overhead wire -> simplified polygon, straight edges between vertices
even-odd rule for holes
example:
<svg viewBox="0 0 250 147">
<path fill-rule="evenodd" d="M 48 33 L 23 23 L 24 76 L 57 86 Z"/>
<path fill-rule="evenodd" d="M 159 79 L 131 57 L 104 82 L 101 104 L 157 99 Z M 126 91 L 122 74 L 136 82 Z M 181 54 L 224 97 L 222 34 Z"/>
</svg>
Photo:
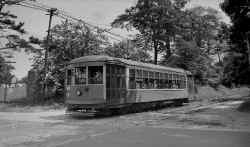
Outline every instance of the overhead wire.
<svg viewBox="0 0 250 147">
<path fill-rule="evenodd" d="M 69 17 L 68 17 L 59 13 L 58 12 L 57 17 L 58 17 L 68 20 L 73 18 Z M 106 36 L 116 41 L 123 41 L 114 37 L 109 34 L 105 34 Z M 106 31 L 101 31 L 101 32 L 97 30 L 93 30 L 94 29 L 98 29 L 100 28 L 95 28 L 92 26 L 91 25 L 93 31 L 99 34 L 101 34 Z M 73 20 L 77 21 L 81 23 L 82 21 L 83 20 L 79 20 L 75 18 Z M 89 25 L 85 23 L 82 24 L 87 25 L 88 25 L 89 28 Z"/>
<path fill-rule="evenodd" d="M 77 21 L 79 21 L 93 28 L 101 30 L 108 33 L 112 35 L 120 38 L 125 39 L 123 36 L 116 34 L 112 32 L 109 31 L 112 29 L 104 29 L 97 26 L 91 24 L 85 21 L 84 21 L 81 19 L 76 18 L 72 16 L 61 13 L 61 15 L 63 15 Z M 60 14 L 60 11 L 59 12 Z"/>
<path fill-rule="evenodd" d="M 69 17 L 70 13 L 66 11 L 61 8 L 57 10 L 60 12 L 58 13 L 61 13 L 65 15 L 68 15 Z M 41 6 L 48 8 L 48 9 L 52 7 L 49 6 L 36 1 L 35 3 Z M 31 1 L 29 2 L 33 2 L 35 1 Z"/>
<path fill-rule="evenodd" d="M 107 32 L 107 29 L 104 29 L 97 26 L 93 25 L 92 24 L 85 21 L 79 18 L 74 17 L 68 14 L 65 14 L 65 12 L 60 10 L 58 10 L 59 13 L 57 14 L 66 18 L 72 19 L 73 20 L 84 24 L 85 25 L 86 25 L 91 28 L 96 29 L 100 32 L 100 31 Z"/>
<path fill-rule="evenodd" d="M 31 3 L 35 5 L 38 5 L 44 8 L 50 9 L 51 7 L 47 5 L 41 3 L 37 1 L 25 0 L 22 2 Z"/>
<path fill-rule="evenodd" d="M 76 21 L 83 24 L 87 26 L 97 33 L 104 33 L 109 37 L 114 40 L 119 41 L 126 40 L 127 38 L 115 33 L 111 32 L 112 28 L 107 29 L 101 28 L 98 26 L 92 24 L 81 19 L 82 18 L 77 18 L 73 16 L 72 16 L 67 12 L 63 10 L 61 10 L 56 8 L 57 10 L 55 14 L 55 16 L 59 17 L 63 19 L 74 21 Z M 38 10 L 45 11 L 47 12 L 48 10 L 52 8 L 52 7 L 45 5 L 41 3 L 30 1 L 23 1 L 17 4 L 21 6 L 27 7 Z"/>
<path fill-rule="evenodd" d="M 39 7 L 35 5 L 30 5 L 27 3 L 24 4 L 23 2 L 23 4 L 21 3 L 16 4 L 18 5 L 29 8 L 33 9 L 47 12 L 49 9 L 51 9 L 51 8 L 47 8 Z M 79 21 L 81 22 L 83 21 L 79 19 L 79 20 L 71 16 L 71 17 L 67 15 L 61 13 L 57 13 L 56 16 L 63 19 L 67 20 L 71 19 L 75 21 Z M 118 39 L 106 34 L 106 36 L 109 36 L 107 37 L 114 39 L 112 40 L 120 41 L 122 40 L 118 40 Z M 109 44 L 111 43 L 107 41 L 103 41 L 103 43 Z M 86 23 L 84 23 L 82 24 L 86 25 Z M 91 46 L 87 48 L 93 47 Z M 92 25 L 90 24 L 89 24 L 87 25 Z"/>
<path fill-rule="evenodd" d="M 32 6 L 24 4 L 18 3 L 20 4 L 15 4 L 18 5 L 29 8 L 42 11 L 46 11 L 46 9 L 44 9 Z"/>
<path fill-rule="evenodd" d="M 70 13 L 66 11 L 61 8 L 57 10 L 61 12 L 60 13 L 68 15 L 70 15 Z M 34 2 L 39 5 L 47 8 L 52 8 L 50 6 L 43 4 L 37 1 Z M 106 26 L 107 27 L 111 27 L 109 26 L 106 24 L 98 24 L 101 25 Z M 88 21 L 90 24 L 94 24 L 92 22 L 90 23 L 88 19 Z M 29 2 L 33 2 L 35 1 L 31 1 Z M 95 24 L 97 24 L 96 22 Z M 111 28 L 111 29 L 112 29 L 113 28 Z M 110 30 L 110 29 L 109 28 L 109 30 Z"/>
<path fill-rule="evenodd" d="M 28 4 L 26 5 L 31 5 L 37 7 L 38 7 L 49 10 L 49 9 L 53 8 L 49 6 L 45 6 L 38 4 L 36 3 L 38 2 L 25 0 L 19 3 L 21 3 Z"/>
<path fill-rule="evenodd" d="M 27 5 L 41 9 L 46 10 L 50 9 L 48 7 L 44 7 L 31 3 L 24 1 L 21 2 L 17 3 L 18 4 L 22 4 Z"/>
</svg>

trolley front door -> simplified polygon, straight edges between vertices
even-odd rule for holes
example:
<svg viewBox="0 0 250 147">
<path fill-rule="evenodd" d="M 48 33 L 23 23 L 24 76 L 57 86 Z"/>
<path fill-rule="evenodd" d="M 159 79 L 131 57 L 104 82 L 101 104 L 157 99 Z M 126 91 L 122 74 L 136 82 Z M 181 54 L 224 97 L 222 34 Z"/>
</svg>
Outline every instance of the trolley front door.
<svg viewBox="0 0 250 147">
<path fill-rule="evenodd" d="M 111 64 L 107 64 L 106 67 L 106 99 L 107 103 L 111 105 L 114 104 L 121 104 L 126 102 L 126 74 L 125 67 L 120 65 Z"/>
</svg>

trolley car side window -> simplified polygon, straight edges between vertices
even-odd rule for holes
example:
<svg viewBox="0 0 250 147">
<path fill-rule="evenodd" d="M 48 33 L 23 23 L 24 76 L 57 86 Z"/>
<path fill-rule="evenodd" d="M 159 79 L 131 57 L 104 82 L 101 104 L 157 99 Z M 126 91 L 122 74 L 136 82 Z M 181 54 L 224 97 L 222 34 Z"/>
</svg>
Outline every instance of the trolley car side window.
<svg viewBox="0 0 250 147">
<path fill-rule="evenodd" d="M 171 72 L 166 73 L 158 72 L 148 71 L 137 69 L 130 69 L 129 72 L 129 88 L 132 89 L 182 89 L 186 88 L 186 80 L 185 76 L 179 73 L 175 73 Z"/>
<path fill-rule="evenodd" d="M 86 67 L 76 67 L 75 70 L 75 84 L 86 84 Z"/>
<path fill-rule="evenodd" d="M 68 69 L 67 72 L 67 85 L 71 85 L 72 84 L 72 80 L 73 76 L 72 77 L 73 73 L 72 75 L 72 69 Z"/>
<path fill-rule="evenodd" d="M 88 69 L 88 84 L 103 84 L 103 66 L 89 66 Z"/>
<path fill-rule="evenodd" d="M 130 69 L 129 72 L 129 88 L 131 89 L 135 89 L 136 88 L 135 77 L 135 70 L 134 69 Z"/>
</svg>

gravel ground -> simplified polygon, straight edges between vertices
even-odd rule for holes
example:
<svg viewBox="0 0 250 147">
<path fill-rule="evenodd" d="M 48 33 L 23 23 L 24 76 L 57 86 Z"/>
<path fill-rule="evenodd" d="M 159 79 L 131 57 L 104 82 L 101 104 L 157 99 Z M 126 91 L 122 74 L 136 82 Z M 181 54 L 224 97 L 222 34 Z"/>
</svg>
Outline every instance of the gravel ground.
<svg viewBox="0 0 250 147">
<path fill-rule="evenodd" d="M 145 112 L 118 116 L 113 116 L 102 118 L 75 118 L 65 115 L 65 109 L 63 108 L 53 110 L 46 108 L 46 109 L 39 107 L 8 107 L 8 105 L 0 104 L 0 147 L 26 147 L 43 146 L 50 147 L 59 146 L 63 144 L 67 144 L 69 142 L 93 138 L 114 132 L 125 130 L 131 128 L 145 127 L 160 128 L 177 128 L 209 130 L 221 130 L 244 131 L 250 132 L 250 120 L 249 113 L 244 112 L 240 112 L 236 109 L 243 101 L 228 101 L 224 102 L 193 102 L 182 107 L 171 108 L 167 108 L 156 111 Z"/>
</svg>

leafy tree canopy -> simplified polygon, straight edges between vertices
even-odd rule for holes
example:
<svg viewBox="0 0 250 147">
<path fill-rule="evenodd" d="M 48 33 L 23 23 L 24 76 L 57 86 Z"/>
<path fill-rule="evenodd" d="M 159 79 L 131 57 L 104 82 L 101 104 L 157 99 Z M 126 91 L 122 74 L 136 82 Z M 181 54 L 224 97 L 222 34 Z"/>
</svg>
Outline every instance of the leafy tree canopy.
<svg viewBox="0 0 250 147">
<path fill-rule="evenodd" d="M 45 38 L 43 41 L 41 41 L 34 38 L 33 37 L 32 42 L 40 44 L 43 48 L 49 46 L 49 55 L 48 60 L 50 69 L 48 70 L 50 71 L 47 76 L 46 82 L 53 85 L 55 84 L 58 85 L 63 86 L 65 76 L 64 74 L 65 68 L 65 64 L 69 61 L 75 58 L 88 55 L 94 55 L 104 53 L 104 48 L 109 45 L 105 36 L 98 33 L 94 33 L 91 29 L 84 25 L 79 23 L 73 23 L 65 21 L 60 24 L 54 26 L 51 31 L 51 40 L 48 45 Z M 34 68 L 42 72 L 44 67 L 44 54 L 40 52 L 34 59 Z"/>
<path fill-rule="evenodd" d="M 221 5 L 222 10 L 230 17 L 232 24 L 230 28 L 230 49 L 226 55 L 224 59 L 224 83 L 230 86 L 230 85 L 235 84 L 237 85 L 242 84 L 250 84 L 250 80 L 249 80 L 248 76 L 250 73 L 250 30 L 249 26 L 250 22 L 250 1 L 246 0 L 236 1 L 238 0 L 224 0 L 224 1 Z"/>
<path fill-rule="evenodd" d="M 0 84 L 4 83 L 8 83 L 12 81 L 10 80 L 14 77 L 13 76 L 11 73 L 11 72 L 14 68 L 14 67 L 6 63 L 5 57 L 4 59 L 0 54 Z"/>
<path fill-rule="evenodd" d="M 126 9 L 125 13 L 119 16 L 113 21 L 112 26 L 115 27 L 119 27 L 124 28 L 131 29 L 132 27 L 136 29 L 143 35 L 150 39 L 153 45 L 154 55 L 155 64 L 157 64 L 158 57 L 158 53 L 164 50 L 166 50 L 167 57 L 171 56 L 170 45 L 171 38 L 175 36 L 176 32 L 182 31 L 178 29 L 178 21 L 182 16 L 182 11 L 188 1 L 189 0 L 138 0 L 136 5 Z"/>
<path fill-rule="evenodd" d="M 12 51 L 20 51 L 20 49 L 25 49 L 26 53 L 27 52 L 35 49 L 34 48 L 30 43 L 31 42 L 24 40 L 21 36 L 25 34 L 27 32 L 23 29 L 24 23 L 22 22 L 16 22 L 16 20 L 17 16 L 16 16 L 10 12 L 5 10 L 4 7 L 13 5 L 18 3 L 22 1 L 23 0 L 1 0 L 0 3 L 0 44 L 1 42 L 0 51 L 0 83 L 3 83 L 10 82 L 13 76 L 10 71 L 14 69 L 14 67 L 6 63 L 6 58 L 12 58 Z"/>
<path fill-rule="evenodd" d="M 118 43 L 114 43 L 114 44 L 109 46 L 106 48 L 105 49 L 105 54 L 106 54 L 113 57 L 122 58 L 137 61 L 146 62 L 150 62 L 150 56 L 147 52 L 147 50 L 143 49 L 138 46 L 137 46 L 136 42 L 127 40 L 128 41 L 123 41 Z"/>
<path fill-rule="evenodd" d="M 0 51 L 5 50 L 5 51 L 10 49 L 15 50 L 25 49 L 26 52 L 33 51 L 36 49 L 30 44 L 30 42 L 22 38 L 22 34 L 23 35 L 27 32 L 23 29 L 24 23 L 22 22 L 16 22 L 16 20 L 17 16 L 8 11 L 5 10 L 4 7 L 14 5 L 24 0 L 1 0 L 0 5 L 0 30 L 1 34 L 0 38 L 1 44 L 5 46 L 0 47 Z"/>
</svg>

